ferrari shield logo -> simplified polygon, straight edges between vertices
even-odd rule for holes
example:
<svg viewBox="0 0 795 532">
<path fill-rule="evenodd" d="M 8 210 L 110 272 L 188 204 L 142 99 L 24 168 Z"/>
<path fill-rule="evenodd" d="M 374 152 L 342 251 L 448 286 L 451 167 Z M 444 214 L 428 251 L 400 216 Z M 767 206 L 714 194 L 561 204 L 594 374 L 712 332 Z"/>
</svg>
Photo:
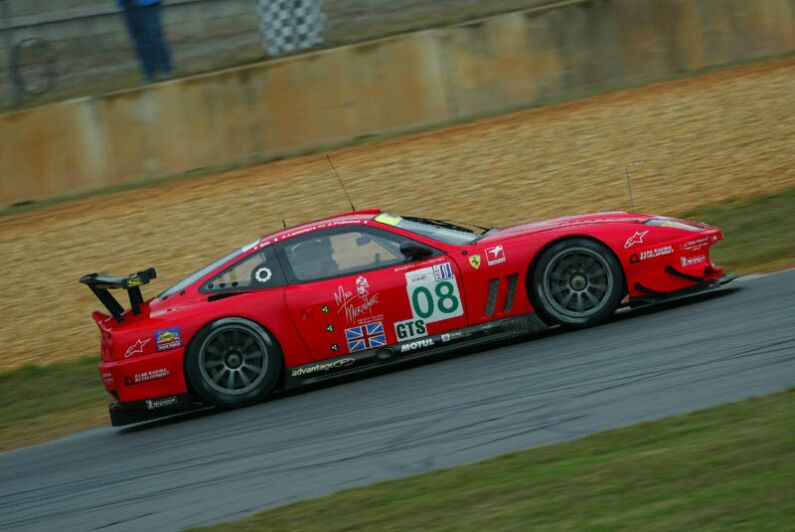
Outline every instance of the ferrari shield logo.
<svg viewBox="0 0 795 532">
<path fill-rule="evenodd" d="M 469 257 L 469 262 L 472 267 L 477 270 L 481 264 L 481 256 L 478 254 L 474 254 Z"/>
</svg>

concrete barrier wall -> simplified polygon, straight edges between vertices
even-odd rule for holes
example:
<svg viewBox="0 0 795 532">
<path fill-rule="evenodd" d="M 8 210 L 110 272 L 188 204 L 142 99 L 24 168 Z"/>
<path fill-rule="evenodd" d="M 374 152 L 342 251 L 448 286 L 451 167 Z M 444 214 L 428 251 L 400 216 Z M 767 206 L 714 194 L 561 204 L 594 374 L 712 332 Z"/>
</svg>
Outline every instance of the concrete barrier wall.
<svg viewBox="0 0 795 532">
<path fill-rule="evenodd" d="M 431 125 L 577 95 L 710 66 L 795 50 L 795 0 L 578 0 L 560 3 L 555 7 L 508 14 L 461 25 L 328 50 L 103 96 L 66 102 L 0 116 L 0 206 L 67 195 L 200 168 L 272 156 L 373 135 Z"/>
<path fill-rule="evenodd" d="M 0 21 L 3 33 L 2 46 L 16 45 L 30 38 L 41 39 L 49 44 L 54 57 L 57 74 L 57 93 L 67 93 L 93 86 L 107 87 L 107 80 L 125 76 L 131 79 L 138 77 L 138 64 L 122 14 L 113 0 L 90 1 L 48 0 L 0 0 L 8 3 L 8 19 Z M 265 54 L 254 0 L 169 0 L 164 3 L 164 19 L 165 31 L 178 71 L 189 72 L 204 71 L 222 65 L 263 58 Z M 11 87 L 6 72 L 8 68 L 8 54 L 0 52 L 0 103 L 10 105 Z M 25 72 L 36 80 L 40 75 L 36 72 Z"/>
</svg>

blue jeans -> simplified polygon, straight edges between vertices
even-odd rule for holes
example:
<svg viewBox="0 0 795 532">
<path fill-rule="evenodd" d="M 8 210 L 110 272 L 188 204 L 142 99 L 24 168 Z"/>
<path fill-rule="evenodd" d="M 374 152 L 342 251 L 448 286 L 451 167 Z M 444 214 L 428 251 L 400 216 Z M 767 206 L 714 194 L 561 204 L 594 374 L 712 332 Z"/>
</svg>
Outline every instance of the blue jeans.
<svg viewBox="0 0 795 532">
<path fill-rule="evenodd" d="M 124 18 L 141 63 L 143 74 L 148 81 L 154 81 L 157 73 L 160 72 L 168 76 L 172 75 L 172 63 L 169 48 L 162 31 L 161 8 L 159 4 L 142 7 L 138 6 L 129 6 L 124 8 Z"/>
</svg>

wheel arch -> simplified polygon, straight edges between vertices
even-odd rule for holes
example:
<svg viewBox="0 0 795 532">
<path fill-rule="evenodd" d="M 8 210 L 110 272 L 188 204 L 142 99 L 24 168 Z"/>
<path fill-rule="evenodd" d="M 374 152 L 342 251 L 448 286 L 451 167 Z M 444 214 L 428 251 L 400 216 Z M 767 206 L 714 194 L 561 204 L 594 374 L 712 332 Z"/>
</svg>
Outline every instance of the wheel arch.
<svg viewBox="0 0 795 532">
<path fill-rule="evenodd" d="M 287 371 L 286 362 L 283 350 L 277 336 L 266 326 L 259 321 L 250 317 L 241 315 L 223 315 L 221 316 L 216 316 L 204 322 L 195 332 L 185 346 L 182 363 L 186 386 L 192 397 L 199 397 L 188 377 L 187 365 L 190 348 L 203 331 L 213 324 L 221 320 L 228 319 L 238 319 L 255 324 L 262 329 L 275 346 L 282 363 L 281 371 L 275 389 L 282 389 Z"/>
<path fill-rule="evenodd" d="M 525 274 L 525 288 L 528 299 L 535 310 L 537 307 L 537 303 L 534 299 L 532 292 L 532 283 L 533 275 L 543 254 L 551 247 L 561 242 L 569 240 L 580 239 L 589 240 L 604 246 L 615 259 L 622 271 L 623 275 L 623 291 L 622 298 L 626 296 L 628 292 L 627 279 L 627 273 L 619 257 L 608 243 L 592 235 L 578 233 L 559 236 L 550 240 L 537 250 L 530 263 Z"/>
</svg>

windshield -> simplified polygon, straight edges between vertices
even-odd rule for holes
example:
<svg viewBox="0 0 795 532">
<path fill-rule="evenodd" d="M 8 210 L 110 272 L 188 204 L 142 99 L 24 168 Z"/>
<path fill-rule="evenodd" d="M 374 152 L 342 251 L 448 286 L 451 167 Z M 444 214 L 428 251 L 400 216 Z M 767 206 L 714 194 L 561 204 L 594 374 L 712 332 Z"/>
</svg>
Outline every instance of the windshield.
<svg viewBox="0 0 795 532">
<path fill-rule="evenodd" d="M 246 246 L 237 249 L 207 266 L 185 278 L 156 297 L 162 300 L 183 290 L 187 287 L 196 282 L 218 268 L 242 254 L 250 249 L 260 241 L 258 240 Z"/>
<path fill-rule="evenodd" d="M 377 216 L 375 221 L 400 228 L 432 239 L 450 244 L 459 245 L 472 243 L 489 229 L 476 226 L 472 226 L 480 231 L 474 231 L 462 225 L 450 221 L 429 219 L 414 217 L 401 217 L 384 213 Z"/>
</svg>

